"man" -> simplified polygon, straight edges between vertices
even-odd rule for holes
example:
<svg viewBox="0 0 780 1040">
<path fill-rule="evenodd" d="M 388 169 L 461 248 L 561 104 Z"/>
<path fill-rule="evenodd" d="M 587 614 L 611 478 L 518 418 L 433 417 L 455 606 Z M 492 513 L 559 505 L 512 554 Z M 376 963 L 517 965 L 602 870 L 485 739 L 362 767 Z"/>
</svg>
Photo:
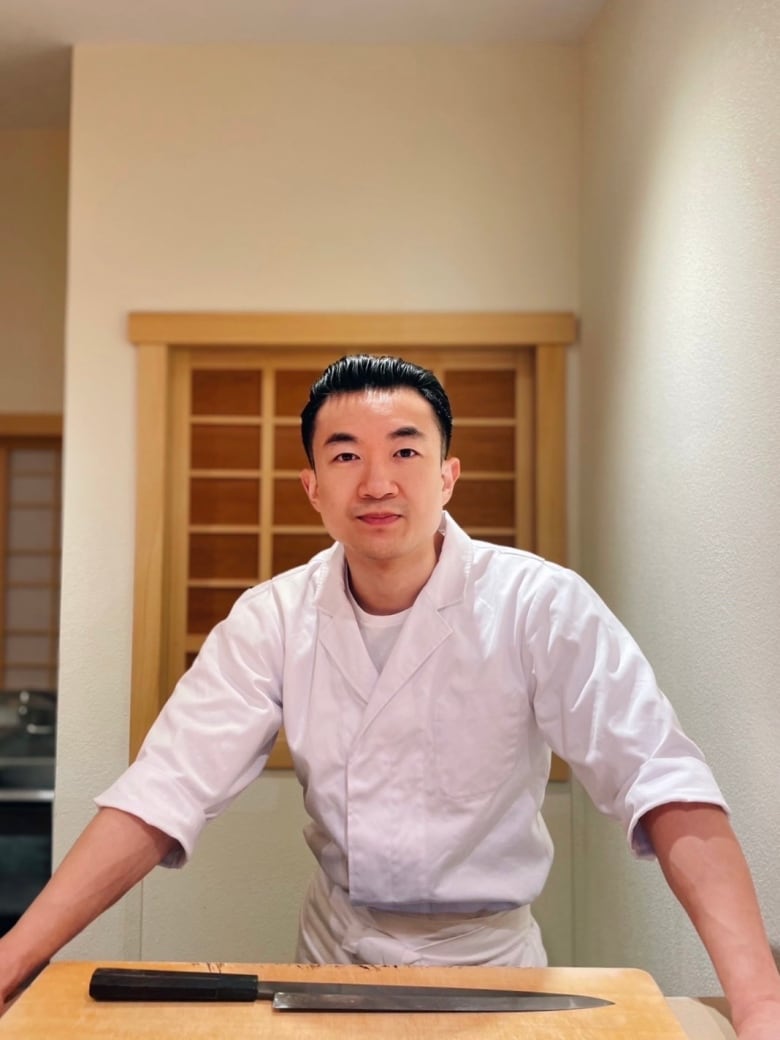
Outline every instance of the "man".
<svg viewBox="0 0 780 1040">
<path fill-rule="evenodd" d="M 459 461 L 448 456 L 452 422 L 447 396 L 432 374 L 398 359 L 357 356 L 340 359 L 315 383 L 301 420 L 309 466 L 302 474 L 303 487 L 336 544 L 304 565 L 246 592 L 208 639 L 149 734 L 136 762 L 97 801 L 101 809 L 21 923 L 0 943 L 0 986 L 6 996 L 31 971 L 160 862 L 175 866 L 188 859 L 201 828 L 261 772 L 282 720 L 311 819 L 305 835 L 319 866 L 301 911 L 298 958 L 315 962 L 544 964 L 544 950 L 529 908 L 547 878 L 553 850 L 540 814 L 552 748 L 569 762 L 598 807 L 621 822 L 637 855 L 655 854 L 708 949 L 727 994 L 741 1040 L 770 1040 L 780 1021 L 780 989 L 746 864 L 727 820 L 723 798 L 698 748 L 685 736 L 633 639 L 578 576 L 524 552 L 473 541 L 444 512 L 459 475 Z"/>
</svg>

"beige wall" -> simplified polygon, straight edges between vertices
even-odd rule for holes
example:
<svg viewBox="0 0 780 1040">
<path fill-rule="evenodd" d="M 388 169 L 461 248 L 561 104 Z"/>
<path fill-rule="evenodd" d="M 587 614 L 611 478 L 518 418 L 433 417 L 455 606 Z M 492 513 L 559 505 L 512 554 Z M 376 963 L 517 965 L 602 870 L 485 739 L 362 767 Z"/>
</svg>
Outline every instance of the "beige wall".
<svg viewBox="0 0 780 1040">
<path fill-rule="evenodd" d="M 63 353 L 66 267 L 67 130 L 0 130 L 0 413 L 61 413 L 63 392 Z"/>
<path fill-rule="evenodd" d="M 580 52 L 569 47 L 251 47 L 175 48 L 78 46 L 74 61 L 67 356 L 65 527 L 56 843 L 59 855 L 90 815 L 90 797 L 109 783 L 126 760 L 130 666 L 134 485 L 134 354 L 124 337 L 124 317 L 133 309 L 536 309 L 578 310 Z M 226 817 L 211 825 L 193 864 L 175 878 L 160 871 L 72 945 L 65 955 L 234 959 L 291 957 L 297 902 L 312 863 L 299 836 L 302 814 L 296 783 L 290 777 L 265 776 Z M 555 922 L 550 949 L 556 960 L 571 960 L 570 910 L 569 797 L 565 789 L 552 799 L 549 812 L 563 848 L 546 915 Z"/>
<path fill-rule="evenodd" d="M 780 387 L 778 376 L 780 242 L 777 219 L 780 202 L 777 104 L 780 70 L 777 60 L 780 7 L 754 0 L 734 5 L 730 0 L 608 2 L 585 47 L 580 541 L 582 570 L 639 637 L 687 728 L 707 751 L 733 810 L 735 826 L 744 840 L 773 939 L 780 937 L 780 895 L 777 884 L 777 836 L 780 831 L 778 676 L 780 672 L 780 558 L 777 547 L 780 530 Z M 698 943 L 652 866 L 631 865 L 614 830 L 577 802 L 576 956 L 580 962 L 647 967 L 668 992 L 712 993 L 718 988 Z"/>
</svg>

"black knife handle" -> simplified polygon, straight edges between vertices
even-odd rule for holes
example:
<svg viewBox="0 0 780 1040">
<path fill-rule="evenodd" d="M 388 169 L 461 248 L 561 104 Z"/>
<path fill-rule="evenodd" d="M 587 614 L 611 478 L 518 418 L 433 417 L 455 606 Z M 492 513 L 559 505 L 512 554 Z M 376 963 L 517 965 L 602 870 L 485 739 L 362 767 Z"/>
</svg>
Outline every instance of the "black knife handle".
<svg viewBox="0 0 780 1040">
<path fill-rule="evenodd" d="M 93 999 L 101 1001 L 184 1001 L 217 1002 L 255 1001 L 258 996 L 258 976 L 248 974 L 177 971 L 145 969 L 98 968 L 92 974 L 89 987 L 89 994 Z"/>
</svg>

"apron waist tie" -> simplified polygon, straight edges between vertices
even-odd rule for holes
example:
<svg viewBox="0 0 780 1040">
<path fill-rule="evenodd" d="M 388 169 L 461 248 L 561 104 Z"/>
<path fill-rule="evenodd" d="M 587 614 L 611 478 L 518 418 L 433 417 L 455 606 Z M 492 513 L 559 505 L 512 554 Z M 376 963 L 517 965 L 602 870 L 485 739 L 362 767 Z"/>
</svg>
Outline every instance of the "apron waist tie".
<svg viewBox="0 0 780 1040">
<path fill-rule="evenodd" d="M 345 891 L 330 881 L 322 870 L 318 870 L 309 887 L 301 912 L 296 960 L 302 963 L 355 963 L 397 965 L 491 965 L 541 967 L 548 963 L 538 926 L 528 906 L 492 913 L 463 914 L 453 913 L 431 914 L 400 913 L 352 905 Z"/>
</svg>

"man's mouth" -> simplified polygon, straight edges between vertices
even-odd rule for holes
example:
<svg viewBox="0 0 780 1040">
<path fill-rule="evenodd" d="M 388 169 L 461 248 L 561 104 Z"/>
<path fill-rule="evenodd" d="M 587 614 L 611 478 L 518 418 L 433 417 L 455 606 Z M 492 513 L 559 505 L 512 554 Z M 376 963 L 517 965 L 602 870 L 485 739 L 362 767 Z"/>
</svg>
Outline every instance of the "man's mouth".
<svg viewBox="0 0 780 1040">
<path fill-rule="evenodd" d="M 358 519 L 362 522 L 370 526 L 385 526 L 395 521 L 400 518 L 400 514 L 389 512 L 382 512 L 380 513 L 368 513 L 359 515 Z"/>
</svg>

